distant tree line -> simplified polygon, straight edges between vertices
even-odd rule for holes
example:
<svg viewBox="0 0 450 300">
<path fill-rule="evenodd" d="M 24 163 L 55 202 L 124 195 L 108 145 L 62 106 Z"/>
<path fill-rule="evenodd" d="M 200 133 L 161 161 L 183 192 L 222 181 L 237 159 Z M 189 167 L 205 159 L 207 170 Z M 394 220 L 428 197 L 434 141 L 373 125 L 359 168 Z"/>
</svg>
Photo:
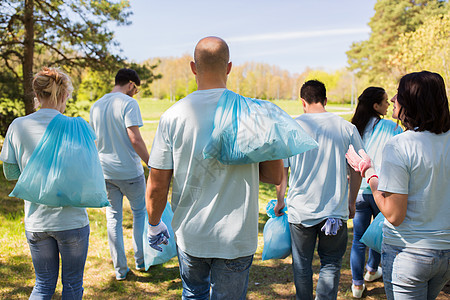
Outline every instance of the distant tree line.
<svg viewBox="0 0 450 300">
<path fill-rule="evenodd" d="M 331 102 L 338 102 L 340 103 L 349 102 L 351 98 L 352 78 L 352 73 L 345 69 L 331 72 L 327 72 L 322 70 L 313 70 L 308 68 L 300 74 L 296 73 L 292 74 L 286 70 L 284 70 L 279 67 L 262 63 L 248 62 L 240 65 L 234 65 L 228 79 L 227 86 L 231 90 L 249 97 L 271 100 L 280 99 L 298 99 L 299 86 L 306 80 L 311 79 L 317 79 L 323 81 L 326 85 L 329 91 L 328 96 Z M 151 91 L 154 98 L 163 99 L 169 99 L 175 101 L 184 97 L 196 89 L 196 85 L 195 78 L 190 69 L 189 62 L 193 59 L 191 55 L 187 54 L 180 57 L 164 57 L 148 59 L 144 64 L 152 65 L 156 65 L 154 72 L 163 76 L 159 79 L 152 82 L 150 86 Z"/>
</svg>

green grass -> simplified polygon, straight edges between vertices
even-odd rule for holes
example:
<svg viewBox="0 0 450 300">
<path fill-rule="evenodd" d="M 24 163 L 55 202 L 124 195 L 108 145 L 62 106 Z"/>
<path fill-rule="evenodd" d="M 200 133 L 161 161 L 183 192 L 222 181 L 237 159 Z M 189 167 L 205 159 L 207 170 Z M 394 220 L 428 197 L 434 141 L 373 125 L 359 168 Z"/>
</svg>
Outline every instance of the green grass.
<svg viewBox="0 0 450 300">
<path fill-rule="evenodd" d="M 139 272 L 134 269 L 132 245 L 132 216 L 128 202 L 124 200 L 124 219 L 123 224 L 128 263 L 132 270 L 125 281 L 119 282 L 115 280 L 107 239 L 105 209 L 88 209 L 91 230 L 89 250 L 84 277 L 84 299 L 180 299 L 182 289 L 176 257 L 164 264 L 153 267 L 147 272 Z M 14 183 L 6 181 L 2 173 L 0 180 L 0 276 L 0 299 L 28 299 L 34 284 L 34 271 L 24 232 L 23 215 L 23 200 L 8 197 L 9 192 L 13 189 Z M 260 199 L 258 248 L 250 271 L 248 299 L 293 299 L 295 295 L 291 265 L 291 257 L 281 260 L 262 261 L 263 238 L 262 233 L 264 225 L 268 218 L 265 212 L 266 203 L 275 197 L 275 189 L 272 185 L 260 184 Z M 351 275 L 349 261 L 352 233 L 352 222 L 349 220 L 349 241 L 342 268 L 338 299 L 351 299 Z M 157 121 L 160 115 L 175 102 L 147 99 L 139 100 L 144 121 Z M 385 299 L 382 281 L 367 284 L 366 299 Z M 292 115 L 298 115 L 302 113 L 300 101 L 287 101 L 282 100 L 274 102 Z M 143 124 L 141 131 L 149 149 L 157 127 L 157 122 Z M 318 278 L 319 262 L 317 254 L 313 264 L 315 283 Z M 349 111 L 349 106 L 343 107 L 328 105 L 328 111 Z M 62 287 L 59 280 L 55 298 L 60 299 Z M 448 293 L 441 292 L 439 299 L 448 299 Z M 352 114 L 341 115 L 348 120 Z"/>
</svg>

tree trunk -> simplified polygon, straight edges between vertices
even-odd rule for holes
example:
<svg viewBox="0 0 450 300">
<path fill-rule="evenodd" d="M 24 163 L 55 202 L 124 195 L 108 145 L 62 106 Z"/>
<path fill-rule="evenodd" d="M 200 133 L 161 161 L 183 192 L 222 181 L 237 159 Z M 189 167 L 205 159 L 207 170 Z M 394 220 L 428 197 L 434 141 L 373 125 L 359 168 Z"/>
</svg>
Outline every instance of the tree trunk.
<svg viewBox="0 0 450 300">
<path fill-rule="evenodd" d="M 35 111 L 34 102 L 34 97 L 32 85 L 33 73 L 34 46 L 34 19 L 33 15 L 34 7 L 34 0 L 25 0 L 24 25 L 25 29 L 24 46 L 24 54 L 22 63 L 23 71 L 23 86 L 24 92 L 23 99 L 25 106 L 25 112 L 27 115 Z"/>
</svg>

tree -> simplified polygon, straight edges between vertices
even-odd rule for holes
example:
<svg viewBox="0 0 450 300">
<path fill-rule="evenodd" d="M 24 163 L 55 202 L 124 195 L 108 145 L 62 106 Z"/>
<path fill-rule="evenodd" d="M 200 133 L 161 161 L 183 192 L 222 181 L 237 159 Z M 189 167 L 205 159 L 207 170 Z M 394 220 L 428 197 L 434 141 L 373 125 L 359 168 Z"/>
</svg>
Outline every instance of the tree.
<svg viewBox="0 0 450 300">
<path fill-rule="evenodd" d="M 375 6 L 375 14 L 370 20 L 369 25 L 372 31 L 368 40 L 359 42 L 353 44 L 347 54 L 350 70 L 358 70 L 357 76 L 367 75 L 371 83 L 378 84 L 386 82 L 392 77 L 387 63 L 390 56 L 394 54 L 399 49 L 398 40 L 401 34 L 411 32 L 417 29 L 430 16 L 440 15 L 446 12 L 448 9 L 447 1 L 441 0 L 400 0 L 396 1 L 388 0 L 378 0 Z"/>
<path fill-rule="evenodd" d="M 52 66 L 64 66 L 67 71 L 75 67 L 89 67 L 99 72 L 112 67 L 116 68 L 124 60 L 120 56 L 111 54 L 112 47 L 119 46 L 113 39 L 113 33 L 107 26 L 112 22 L 122 25 L 130 24 L 127 20 L 131 13 L 129 1 L 121 0 L 116 2 L 107 0 L 92 1 L 76 0 L 1 0 L 0 34 L 2 38 L 0 45 L 0 53 L 1 65 L 7 69 L 8 76 L 13 76 L 16 82 L 21 82 L 22 100 L 24 104 L 26 115 L 34 111 L 32 87 L 32 79 L 34 71 L 43 65 Z M 38 67 L 34 63 L 39 63 Z"/>
<path fill-rule="evenodd" d="M 394 54 L 389 57 L 388 64 L 390 68 L 396 72 L 398 77 L 411 72 L 425 70 L 436 72 L 441 74 L 447 83 L 450 81 L 450 12 L 442 16 L 434 16 L 429 18 L 415 31 L 403 34 L 399 37 L 399 50 Z"/>
</svg>

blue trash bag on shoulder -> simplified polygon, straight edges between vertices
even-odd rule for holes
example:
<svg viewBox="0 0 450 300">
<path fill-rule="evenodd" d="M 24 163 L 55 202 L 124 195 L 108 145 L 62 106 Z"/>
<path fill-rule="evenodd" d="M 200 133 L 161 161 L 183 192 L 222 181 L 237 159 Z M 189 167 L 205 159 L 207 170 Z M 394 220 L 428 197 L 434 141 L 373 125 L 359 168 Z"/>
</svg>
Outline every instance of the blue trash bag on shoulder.
<svg viewBox="0 0 450 300">
<path fill-rule="evenodd" d="M 107 199 L 105 182 L 95 142 L 95 134 L 87 122 L 80 117 L 74 118 L 59 114 L 52 119 L 19 178 L 14 189 L 9 196 L 16 197 L 35 203 L 56 207 L 70 206 L 75 207 L 102 207 L 110 205 Z"/>
<path fill-rule="evenodd" d="M 375 218 L 366 230 L 362 237 L 361 236 L 360 242 L 364 243 L 366 246 L 374 250 L 379 253 L 381 253 L 381 249 L 383 237 L 383 226 L 385 218 L 381 212 L 375 217 Z"/>
<path fill-rule="evenodd" d="M 264 227 L 263 233 L 264 241 L 264 246 L 262 256 L 262 260 L 277 259 L 283 259 L 291 254 L 291 239 L 289 226 L 288 219 L 286 212 L 286 206 L 282 211 L 286 213 L 281 216 L 276 216 L 274 212 L 274 208 L 277 201 L 278 200 L 274 199 L 270 200 L 266 207 L 266 211 L 270 218 L 266 223 Z"/>
<path fill-rule="evenodd" d="M 155 265 L 162 264 L 168 261 L 177 255 L 176 245 L 174 233 L 171 223 L 173 218 L 173 213 L 169 202 L 167 202 L 166 206 L 162 215 L 161 219 L 166 225 L 168 229 L 170 236 L 168 240 L 168 244 L 166 245 L 163 244 L 159 245 L 163 250 L 162 252 L 156 250 L 150 247 L 147 236 L 148 226 L 145 226 L 143 237 L 144 245 L 144 255 L 145 269 L 148 270 L 150 266 Z M 145 221 L 148 225 L 148 215 L 146 214 Z"/>
<path fill-rule="evenodd" d="M 295 120 L 279 107 L 268 101 L 244 97 L 226 89 L 220 98 L 215 112 L 214 127 L 211 137 L 203 151 L 203 158 L 215 158 L 223 164 L 232 165 L 248 164 L 271 160 L 282 159 L 299 154 L 317 147 L 318 145 L 302 128 Z"/>
</svg>

